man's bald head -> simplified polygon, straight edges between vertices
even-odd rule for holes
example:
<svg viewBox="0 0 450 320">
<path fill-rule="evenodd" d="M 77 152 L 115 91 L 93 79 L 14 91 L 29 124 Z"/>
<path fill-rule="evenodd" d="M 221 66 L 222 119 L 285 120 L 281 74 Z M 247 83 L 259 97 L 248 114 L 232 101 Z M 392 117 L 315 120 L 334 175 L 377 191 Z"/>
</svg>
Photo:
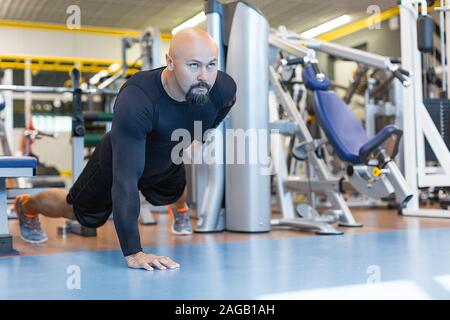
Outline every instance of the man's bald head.
<svg viewBox="0 0 450 320">
<path fill-rule="evenodd" d="M 212 37 L 206 32 L 198 28 L 187 28 L 181 30 L 174 35 L 170 43 L 169 51 L 169 55 L 174 59 L 179 58 L 191 58 L 195 56 L 202 55 L 209 55 L 215 57 L 217 60 L 218 52 L 218 47 L 216 43 Z"/>
<path fill-rule="evenodd" d="M 175 34 L 170 44 L 169 52 L 166 56 L 167 67 L 163 75 L 167 76 L 169 83 L 178 86 L 175 89 L 183 93 L 187 101 L 195 105 L 201 105 L 207 102 L 209 97 L 209 92 L 217 79 L 218 47 L 213 38 L 206 32 L 197 28 L 186 28 Z"/>
</svg>

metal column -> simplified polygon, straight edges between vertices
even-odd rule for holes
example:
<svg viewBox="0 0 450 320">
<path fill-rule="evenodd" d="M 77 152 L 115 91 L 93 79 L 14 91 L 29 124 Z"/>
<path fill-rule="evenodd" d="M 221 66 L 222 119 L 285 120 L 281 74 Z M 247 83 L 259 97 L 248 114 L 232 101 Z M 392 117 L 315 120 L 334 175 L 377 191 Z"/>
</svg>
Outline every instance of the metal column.
<svg viewBox="0 0 450 320">
<path fill-rule="evenodd" d="M 256 134 L 259 146 L 251 145 L 246 137 L 245 150 L 245 164 L 227 164 L 225 177 L 226 185 L 226 229 L 233 231 L 258 232 L 270 230 L 270 219 L 271 215 L 270 200 L 270 178 L 263 164 L 265 157 L 269 158 L 268 143 L 269 134 L 268 129 L 268 35 L 269 29 L 268 22 L 261 13 L 243 2 L 238 2 L 235 9 L 229 37 L 226 65 L 226 72 L 233 77 L 237 84 L 237 101 L 230 113 L 230 122 L 229 126 L 233 131 L 242 130 L 250 134 Z M 226 152 L 238 151 L 236 144 L 227 139 Z M 261 155 L 261 139 L 267 143 L 266 154 Z M 255 151 L 258 155 L 256 163 L 250 163 L 249 159 Z"/>
</svg>

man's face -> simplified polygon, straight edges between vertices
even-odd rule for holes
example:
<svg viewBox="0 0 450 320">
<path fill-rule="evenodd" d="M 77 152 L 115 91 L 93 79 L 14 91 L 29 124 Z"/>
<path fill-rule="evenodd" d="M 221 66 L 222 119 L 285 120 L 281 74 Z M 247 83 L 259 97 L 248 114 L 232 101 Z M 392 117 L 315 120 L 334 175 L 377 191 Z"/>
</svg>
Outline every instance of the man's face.
<svg viewBox="0 0 450 320">
<path fill-rule="evenodd" d="M 217 77 L 218 68 L 217 67 L 217 58 L 213 55 L 209 56 L 205 55 L 203 56 L 199 55 L 194 58 L 180 58 L 172 59 L 173 63 L 173 70 L 176 80 L 186 96 L 186 101 L 195 106 L 203 105 L 209 101 L 209 93 L 215 82 Z"/>
</svg>

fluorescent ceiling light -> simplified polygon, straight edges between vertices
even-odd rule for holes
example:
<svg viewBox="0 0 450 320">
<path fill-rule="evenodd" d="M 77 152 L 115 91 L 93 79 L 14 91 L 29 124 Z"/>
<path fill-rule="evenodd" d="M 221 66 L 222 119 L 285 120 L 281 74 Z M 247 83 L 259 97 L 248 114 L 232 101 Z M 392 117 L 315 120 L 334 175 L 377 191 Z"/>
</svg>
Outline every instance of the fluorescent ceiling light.
<svg viewBox="0 0 450 320">
<path fill-rule="evenodd" d="M 313 38 L 319 35 L 334 29 L 347 23 L 351 21 L 351 17 L 348 15 L 343 15 L 339 17 L 322 24 L 318 26 L 301 33 L 301 36 L 308 38 Z"/>
<path fill-rule="evenodd" d="M 191 18 L 172 29 L 173 30 L 171 32 L 173 36 L 175 34 L 182 29 L 190 27 L 193 27 L 201 23 L 206 20 L 206 16 L 203 10 L 201 12 L 197 14 Z"/>
</svg>

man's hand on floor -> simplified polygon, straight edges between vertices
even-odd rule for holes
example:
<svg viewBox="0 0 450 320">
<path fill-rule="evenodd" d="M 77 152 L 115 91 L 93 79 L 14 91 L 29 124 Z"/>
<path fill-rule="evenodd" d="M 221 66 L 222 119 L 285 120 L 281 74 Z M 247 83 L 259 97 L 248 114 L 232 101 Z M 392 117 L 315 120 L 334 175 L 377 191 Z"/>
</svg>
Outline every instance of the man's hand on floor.
<svg viewBox="0 0 450 320">
<path fill-rule="evenodd" d="M 172 260 L 172 259 L 166 256 L 158 256 L 142 252 L 138 252 L 138 253 L 131 255 L 125 257 L 129 268 L 144 269 L 151 271 L 155 268 L 160 270 L 171 269 L 175 269 L 180 267 L 180 265 Z"/>
</svg>

